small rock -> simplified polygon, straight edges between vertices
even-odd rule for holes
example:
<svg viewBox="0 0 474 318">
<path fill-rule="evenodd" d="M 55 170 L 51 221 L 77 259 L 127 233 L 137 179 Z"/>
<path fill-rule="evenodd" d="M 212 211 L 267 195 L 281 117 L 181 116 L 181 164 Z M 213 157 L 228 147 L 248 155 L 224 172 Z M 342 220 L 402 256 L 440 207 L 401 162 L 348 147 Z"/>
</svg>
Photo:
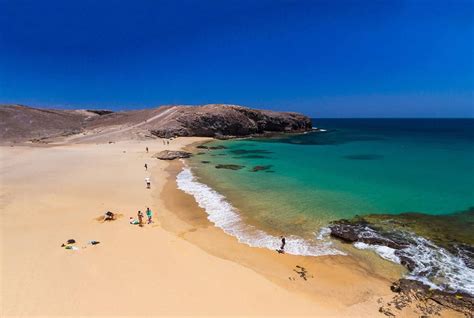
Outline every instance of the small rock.
<svg viewBox="0 0 474 318">
<path fill-rule="evenodd" d="M 219 164 L 214 167 L 217 169 L 224 169 L 235 170 L 239 170 L 245 167 L 241 165 L 231 164 Z"/>
<path fill-rule="evenodd" d="M 165 150 L 163 151 L 162 151 L 153 155 L 152 157 L 155 158 L 162 160 L 173 160 L 179 158 L 189 158 L 193 155 L 191 153 L 183 151 L 175 151 Z"/>
</svg>

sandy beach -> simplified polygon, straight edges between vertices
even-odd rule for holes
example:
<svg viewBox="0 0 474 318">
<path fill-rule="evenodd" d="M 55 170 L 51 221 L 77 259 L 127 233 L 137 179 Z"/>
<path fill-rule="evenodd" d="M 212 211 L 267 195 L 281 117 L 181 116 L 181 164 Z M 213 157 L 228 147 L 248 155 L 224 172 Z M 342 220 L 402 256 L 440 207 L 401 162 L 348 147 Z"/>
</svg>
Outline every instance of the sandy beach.
<svg viewBox="0 0 474 318">
<path fill-rule="evenodd" d="M 153 154 L 164 149 L 179 150 L 206 138 L 176 138 L 166 147 L 160 139 L 145 141 L 120 141 L 113 143 L 1 147 L 0 167 L 1 199 L 0 203 L 1 249 L 1 316 L 173 316 L 182 315 L 205 316 L 289 316 L 380 317 L 378 310 L 381 303 L 389 301 L 393 294 L 390 290 L 391 277 L 377 275 L 377 269 L 350 256 L 308 257 L 281 255 L 272 251 L 247 247 L 212 225 L 192 198 L 176 188 L 175 176 L 182 169 L 179 161 L 168 162 L 150 158 Z M 144 211 L 149 206 L 153 212 L 155 223 L 141 227 L 129 224 L 129 216 L 135 217 L 138 210 Z M 293 272 L 297 265 L 306 268 L 311 277 L 306 282 Z M 102 222 L 99 218 L 108 210 L 118 214 L 116 221 Z M 77 250 L 67 250 L 60 245 L 70 239 L 75 239 Z M 405 310 L 401 316 L 417 316 L 415 311 Z M 151 177 L 151 189 L 146 189 L 145 177 Z M 100 241 L 97 245 L 88 244 L 90 240 Z M 148 172 L 143 166 L 148 163 Z"/>
</svg>

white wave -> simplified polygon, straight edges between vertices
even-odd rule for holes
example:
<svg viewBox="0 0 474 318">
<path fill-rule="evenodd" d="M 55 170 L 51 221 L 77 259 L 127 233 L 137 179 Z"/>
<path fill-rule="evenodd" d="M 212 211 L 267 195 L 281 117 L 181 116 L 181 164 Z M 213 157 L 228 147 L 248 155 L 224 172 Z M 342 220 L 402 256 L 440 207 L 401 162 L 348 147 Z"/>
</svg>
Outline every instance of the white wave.
<svg viewBox="0 0 474 318">
<path fill-rule="evenodd" d="M 414 261 L 416 265 L 414 270 L 409 274 L 412 278 L 420 280 L 426 276 L 431 283 L 430 286 L 455 291 L 464 291 L 474 296 L 474 270 L 468 267 L 462 259 L 452 254 L 445 249 L 436 245 L 432 242 L 422 237 L 413 235 L 414 244 L 406 248 L 401 250 L 401 253 Z"/>
<path fill-rule="evenodd" d="M 358 242 L 353 245 L 357 248 L 364 250 L 370 250 L 374 251 L 383 258 L 390 261 L 400 264 L 400 258 L 396 255 L 395 254 L 395 249 L 386 246 L 378 245 L 370 245 L 362 242 Z"/>
<path fill-rule="evenodd" d="M 237 238 L 239 242 L 246 244 L 252 247 L 266 248 L 272 250 L 280 249 L 281 239 L 277 236 L 271 235 L 251 225 L 245 224 L 236 210 L 226 199 L 225 197 L 213 189 L 204 184 L 197 181 L 189 167 L 184 167 L 182 171 L 177 176 L 177 184 L 179 189 L 193 196 L 200 207 L 204 209 L 208 215 L 208 218 L 213 224 L 222 229 L 228 234 Z M 331 247 L 331 242 L 312 242 L 297 236 L 286 236 L 285 253 L 296 255 L 318 256 L 323 255 L 345 255 L 342 252 Z"/>
<path fill-rule="evenodd" d="M 406 276 L 407 278 L 417 280 L 433 288 L 451 291 L 461 291 L 474 295 L 474 270 L 468 267 L 462 259 L 452 254 L 445 249 L 422 237 L 410 233 L 406 233 L 412 242 L 408 247 L 397 250 L 385 246 L 377 245 L 372 245 L 360 242 L 354 244 L 355 248 L 372 250 L 385 259 L 400 264 L 400 256 L 406 257 L 415 263 L 414 269 Z"/>
</svg>

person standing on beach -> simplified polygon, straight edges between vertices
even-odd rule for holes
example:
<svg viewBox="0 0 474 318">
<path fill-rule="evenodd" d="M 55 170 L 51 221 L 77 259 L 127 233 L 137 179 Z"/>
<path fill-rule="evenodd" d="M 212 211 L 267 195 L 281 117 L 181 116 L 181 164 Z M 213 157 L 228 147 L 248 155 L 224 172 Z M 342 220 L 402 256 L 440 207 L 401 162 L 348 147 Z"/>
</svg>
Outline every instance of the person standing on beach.
<svg viewBox="0 0 474 318">
<path fill-rule="evenodd" d="M 145 163 L 144 167 L 147 172 L 147 167 L 148 167 L 146 163 Z"/>
<path fill-rule="evenodd" d="M 146 151 L 148 154 L 149 150 L 148 147 L 146 147 Z"/>
<path fill-rule="evenodd" d="M 152 212 L 148 206 L 146 212 L 146 213 L 148 220 L 148 224 L 151 224 L 152 222 Z"/>
<path fill-rule="evenodd" d="M 137 214 L 139 225 L 141 228 L 143 225 L 143 213 L 139 210 Z"/>
</svg>

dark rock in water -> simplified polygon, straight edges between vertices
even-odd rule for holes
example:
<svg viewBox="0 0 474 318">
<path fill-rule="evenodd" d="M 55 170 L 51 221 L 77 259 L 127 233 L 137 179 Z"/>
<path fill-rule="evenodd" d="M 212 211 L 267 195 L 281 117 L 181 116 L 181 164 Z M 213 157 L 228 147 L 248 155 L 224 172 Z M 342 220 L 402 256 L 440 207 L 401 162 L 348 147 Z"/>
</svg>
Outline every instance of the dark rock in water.
<svg viewBox="0 0 474 318">
<path fill-rule="evenodd" d="M 416 269 L 416 263 L 411 259 L 410 258 L 403 255 L 402 255 L 396 251 L 395 254 L 399 257 L 400 261 L 400 264 L 404 266 L 411 272 Z"/>
<path fill-rule="evenodd" d="M 443 309 L 450 309 L 462 313 L 468 317 L 472 317 L 472 313 L 474 312 L 474 298 L 466 293 L 450 293 L 435 289 L 432 289 L 428 286 L 418 281 L 407 279 L 401 279 L 392 284 L 390 288 L 396 294 L 390 302 L 380 308 L 380 312 L 389 313 L 393 316 L 393 309 L 401 310 L 409 306 L 412 302 L 422 303 L 426 306 L 417 306 L 423 315 L 432 316 L 439 316 Z"/>
<path fill-rule="evenodd" d="M 269 169 L 273 166 L 271 165 L 261 166 L 259 165 L 254 167 L 250 170 L 251 172 L 264 171 Z"/>
<path fill-rule="evenodd" d="M 394 253 L 398 258 L 401 264 L 406 267 L 413 277 L 425 279 L 434 283 L 444 290 L 431 289 L 420 281 L 403 279 L 391 287 L 394 292 L 401 293 L 407 290 L 418 295 L 414 299 L 428 299 L 437 304 L 441 309 L 446 307 L 465 313 L 462 308 L 466 308 L 472 312 L 473 306 L 473 296 L 460 291 L 466 290 L 469 281 L 462 281 L 462 276 L 458 276 L 466 270 L 466 266 L 472 268 L 474 263 L 474 247 L 472 243 L 473 208 L 469 210 L 451 215 L 427 215 L 419 213 L 406 213 L 399 215 L 368 215 L 363 217 L 357 216 L 350 220 L 339 220 L 330 225 L 331 235 L 348 243 L 361 242 L 372 245 L 381 245 L 395 249 Z M 382 308 L 383 312 L 394 307 L 403 307 L 409 297 L 405 295 L 396 301 L 392 307 Z M 450 259 L 458 257 L 455 262 Z"/>
<path fill-rule="evenodd" d="M 200 149 L 217 150 L 226 149 L 228 148 L 222 145 L 214 146 L 199 145 L 199 146 L 195 147 Z"/>
<path fill-rule="evenodd" d="M 428 239 L 437 245 L 446 249 L 454 255 L 463 259 L 466 265 L 471 268 L 474 268 L 474 234 L 474 208 L 467 209 L 469 210 L 443 215 L 432 215 L 421 213 L 409 212 L 396 215 L 380 214 L 367 215 L 362 218 L 371 224 L 376 226 L 381 230 L 385 232 L 394 232 L 407 231 Z"/>
<path fill-rule="evenodd" d="M 179 158 L 190 158 L 192 154 L 188 152 L 180 151 L 175 151 L 165 150 L 163 151 L 155 154 L 151 157 L 156 158 L 162 160 L 173 160 Z"/>
<path fill-rule="evenodd" d="M 206 164 L 210 163 L 210 161 L 201 161 L 201 163 Z"/>
<path fill-rule="evenodd" d="M 362 154 L 358 155 L 348 155 L 343 157 L 343 158 L 353 160 L 375 160 L 382 159 L 383 157 L 382 155 L 370 154 Z"/>
<path fill-rule="evenodd" d="M 234 150 L 230 150 L 230 152 L 239 155 L 256 154 L 270 154 L 274 152 L 266 150 L 258 149 L 254 149 L 250 150 L 246 149 L 236 149 Z"/>
<path fill-rule="evenodd" d="M 235 170 L 239 170 L 245 167 L 245 166 L 233 164 L 219 164 L 214 167 L 217 169 L 224 169 Z"/>
<path fill-rule="evenodd" d="M 394 249 L 399 249 L 408 246 L 408 242 L 404 242 L 401 240 L 397 240 L 394 238 L 387 238 L 381 235 L 372 227 L 368 223 L 363 220 L 355 221 L 344 220 L 340 220 L 335 222 L 329 226 L 332 236 L 341 240 L 349 243 L 362 242 L 367 244 L 387 246 Z"/>
<path fill-rule="evenodd" d="M 452 248 L 456 251 L 453 253 L 463 260 L 466 265 L 467 266 L 472 269 L 474 269 L 474 247 L 466 244 L 460 243 L 454 243 Z"/>
<path fill-rule="evenodd" d="M 243 156 L 238 156 L 232 158 L 239 159 L 271 159 L 271 157 L 260 155 L 247 155 Z"/>
</svg>

